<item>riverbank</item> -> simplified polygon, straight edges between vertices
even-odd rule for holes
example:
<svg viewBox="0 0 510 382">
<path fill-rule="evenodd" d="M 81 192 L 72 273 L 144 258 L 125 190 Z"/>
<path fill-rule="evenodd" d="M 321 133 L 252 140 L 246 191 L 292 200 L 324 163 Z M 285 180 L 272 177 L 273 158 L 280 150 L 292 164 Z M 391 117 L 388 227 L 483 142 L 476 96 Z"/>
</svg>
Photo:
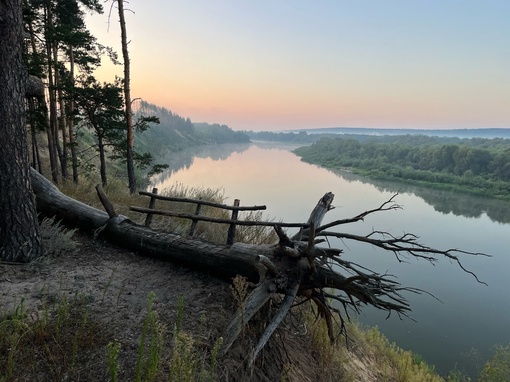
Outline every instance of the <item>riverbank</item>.
<svg viewBox="0 0 510 382">
<path fill-rule="evenodd" d="M 386 169 L 368 170 L 359 168 L 335 166 L 329 166 L 318 163 L 308 161 L 303 159 L 307 163 L 319 165 L 326 168 L 345 171 L 377 181 L 385 181 L 398 182 L 403 184 L 439 190 L 451 191 L 461 193 L 468 195 L 488 197 L 499 200 L 510 202 L 510 191 L 505 191 L 508 187 L 508 183 L 504 182 L 500 182 L 497 189 L 494 188 L 494 182 L 488 181 L 478 178 L 467 179 L 462 177 L 457 177 L 447 174 L 418 171 L 407 168 L 398 168 Z M 427 178 L 432 179 L 428 182 Z"/>
<path fill-rule="evenodd" d="M 377 180 L 389 180 L 438 189 L 454 191 L 493 198 L 510 202 L 510 164 L 508 154 L 510 141 L 500 139 L 496 141 L 486 140 L 463 140 L 458 143 L 444 143 L 428 138 L 413 139 L 409 137 L 392 137 L 396 141 L 386 142 L 379 138 L 369 141 L 367 137 L 347 138 L 324 138 L 308 146 L 303 146 L 292 151 L 304 161 L 330 169 L 347 170 Z"/>
</svg>

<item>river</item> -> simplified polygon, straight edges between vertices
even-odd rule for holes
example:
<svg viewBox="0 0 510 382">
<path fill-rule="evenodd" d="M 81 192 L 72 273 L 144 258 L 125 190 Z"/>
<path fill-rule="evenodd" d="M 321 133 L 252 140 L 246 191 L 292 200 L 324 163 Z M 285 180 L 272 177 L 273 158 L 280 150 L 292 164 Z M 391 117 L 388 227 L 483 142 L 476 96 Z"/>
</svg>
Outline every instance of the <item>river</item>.
<svg viewBox="0 0 510 382">
<path fill-rule="evenodd" d="M 373 182 L 347 172 L 332 171 L 302 162 L 291 150 L 297 146 L 258 142 L 253 144 L 209 146 L 168 155 L 166 161 L 170 166 L 169 170 L 153 178 L 151 187 L 156 187 L 161 191 L 177 184 L 193 187 L 222 189 L 226 198 L 225 203 L 232 204 L 234 199 L 240 199 L 242 205 L 267 205 L 266 217 L 275 221 L 304 222 L 320 197 L 330 191 L 335 194 L 334 209 L 327 213 L 324 223 L 354 216 L 368 209 L 376 208 L 397 193 L 396 201 L 403 209 L 370 215 L 365 221 L 342 227 L 342 231 L 357 234 L 368 234 L 374 229 L 399 235 L 405 232 L 417 234 L 423 244 L 440 249 L 456 248 L 490 254 L 491 258 L 479 256 L 462 256 L 462 264 L 489 285 L 481 284 L 451 261 L 441 260 L 434 265 L 411 258 L 400 264 L 391 253 L 384 253 L 369 246 L 351 242 L 331 241 L 331 246 L 344 249 L 343 257 L 378 272 L 394 274 L 402 284 L 425 290 L 435 296 L 406 294 L 412 308 L 411 319 L 394 316 L 386 319 L 386 313 L 366 308 L 358 318 L 363 324 L 378 327 L 391 341 L 418 354 L 444 375 L 454 368 L 475 377 L 496 344 L 510 344 L 510 255 L 510 203 L 456 193 L 406 186 L 392 182 Z"/>
</svg>

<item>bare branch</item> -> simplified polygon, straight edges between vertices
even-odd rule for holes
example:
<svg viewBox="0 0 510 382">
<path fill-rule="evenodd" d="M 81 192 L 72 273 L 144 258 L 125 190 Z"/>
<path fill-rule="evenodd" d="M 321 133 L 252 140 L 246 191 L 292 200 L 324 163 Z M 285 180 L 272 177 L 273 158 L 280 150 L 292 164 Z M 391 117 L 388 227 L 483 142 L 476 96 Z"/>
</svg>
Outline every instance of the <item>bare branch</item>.
<svg viewBox="0 0 510 382">
<path fill-rule="evenodd" d="M 287 294 L 280 305 L 278 311 L 262 335 L 257 345 L 254 350 L 250 363 L 252 364 L 260 351 L 265 345 L 274 331 L 277 329 L 283 319 L 284 319 L 292 305 L 292 304 L 296 297 L 299 288 L 299 284 L 297 284 L 292 287 L 289 294 Z"/>
<path fill-rule="evenodd" d="M 113 8 L 116 2 L 116 0 L 112 0 L 108 14 L 107 21 L 107 32 L 109 32 L 111 16 Z"/>
<path fill-rule="evenodd" d="M 402 261 L 400 254 L 408 254 L 414 257 L 423 259 L 433 263 L 437 261 L 439 256 L 443 256 L 456 262 L 463 271 L 470 274 L 480 283 L 488 285 L 479 279 L 474 272 L 470 271 L 464 267 L 459 258 L 458 254 L 477 256 L 483 256 L 490 257 L 490 255 L 477 252 L 472 252 L 456 249 L 441 250 L 435 249 L 419 243 L 416 235 L 405 232 L 402 236 L 396 237 L 386 232 L 378 231 L 373 231 L 369 234 L 365 236 L 329 231 L 322 231 L 317 235 L 324 236 L 328 236 L 357 241 L 367 243 L 382 249 L 393 252 L 399 261 Z M 381 238 L 373 238 L 378 235 Z"/>
<path fill-rule="evenodd" d="M 352 223 L 360 221 L 363 221 L 365 217 L 373 213 L 401 209 L 401 206 L 394 202 L 394 198 L 399 195 L 396 193 L 387 201 L 377 208 L 370 210 L 368 210 L 354 217 L 346 219 L 337 220 L 319 227 L 316 230 L 317 234 L 322 231 L 335 226 L 339 225 Z"/>
</svg>

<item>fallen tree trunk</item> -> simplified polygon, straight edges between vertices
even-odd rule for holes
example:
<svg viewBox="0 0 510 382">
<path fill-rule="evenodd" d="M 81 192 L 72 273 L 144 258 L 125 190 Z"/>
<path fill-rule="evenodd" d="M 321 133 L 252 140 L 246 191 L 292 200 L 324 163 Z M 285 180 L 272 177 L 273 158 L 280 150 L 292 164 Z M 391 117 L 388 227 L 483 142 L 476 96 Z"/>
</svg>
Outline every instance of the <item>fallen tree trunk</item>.
<svg viewBox="0 0 510 382">
<path fill-rule="evenodd" d="M 277 253 L 290 255 L 293 249 L 278 245 L 253 245 L 242 243 L 236 243 L 231 246 L 217 244 L 193 238 L 187 238 L 171 233 L 157 231 L 135 223 L 124 216 L 115 216 L 110 218 L 108 214 L 65 195 L 54 185 L 35 170 L 31 169 L 32 184 L 36 198 L 38 211 L 48 216 L 54 216 L 68 224 L 90 231 L 100 231 L 100 235 L 123 247 L 138 251 L 146 255 L 211 273 L 229 280 L 237 275 L 241 275 L 253 282 L 258 282 L 267 269 L 259 255 L 263 255 L 267 258 L 274 257 Z M 295 257 L 299 254 L 295 251 Z"/>
<path fill-rule="evenodd" d="M 34 169 L 30 167 L 30 173 L 33 190 L 36 196 L 37 209 L 39 213 L 49 216 L 55 216 L 67 224 L 87 230 L 91 231 L 103 226 L 107 223 L 109 216 L 104 212 L 76 200 L 65 195 L 52 183 Z"/>
<path fill-rule="evenodd" d="M 199 270 L 203 270 L 224 278 L 230 279 L 239 274 L 243 275 L 253 281 L 258 283 L 261 266 L 257 258 L 257 253 L 248 253 L 244 250 L 236 251 L 236 246 L 229 247 L 204 241 L 199 239 L 185 238 L 175 234 L 164 232 L 159 232 L 133 222 L 124 216 L 117 216 L 112 218 L 106 213 L 67 196 L 60 192 L 57 187 L 33 169 L 31 169 L 32 184 L 36 198 L 38 212 L 48 216 L 53 216 L 69 225 L 75 226 L 92 232 L 97 230 L 101 236 L 106 238 L 121 246 L 149 256 L 176 263 Z"/>
</svg>

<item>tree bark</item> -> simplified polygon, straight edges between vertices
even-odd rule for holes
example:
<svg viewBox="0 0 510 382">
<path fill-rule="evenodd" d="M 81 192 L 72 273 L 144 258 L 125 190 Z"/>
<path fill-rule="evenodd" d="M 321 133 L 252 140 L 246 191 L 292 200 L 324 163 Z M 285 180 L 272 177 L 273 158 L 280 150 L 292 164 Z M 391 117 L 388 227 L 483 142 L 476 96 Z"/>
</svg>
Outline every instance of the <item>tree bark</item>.
<svg viewBox="0 0 510 382">
<path fill-rule="evenodd" d="M 280 324 L 286 316 L 295 300 L 297 293 L 299 289 L 299 284 L 294 285 L 289 294 L 285 295 L 285 296 L 278 310 L 273 319 L 266 328 L 254 350 L 250 360 L 251 365 L 257 357 L 259 353 L 264 347 L 273 333 L 278 328 Z"/>
<path fill-rule="evenodd" d="M 29 114 L 31 117 L 29 122 L 30 126 L 31 138 L 31 147 L 32 161 L 31 166 L 37 170 L 42 173 L 42 168 L 39 150 L 37 139 L 37 119 L 35 115 L 36 111 L 36 100 L 32 97 L 28 97 L 27 99 Z"/>
<path fill-rule="evenodd" d="M 74 52 L 71 46 L 69 55 L 70 57 L 70 73 L 72 84 L 72 91 L 73 93 L 69 102 L 69 109 L 70 117 L 68 121 L 69 144 L 71 153 L 73 180 L 74 184 L 78 184 L 79 180 L 78 168 L 77 145 L 76 138 L 74 130 L 74 114 L 75 106 L 74 89 L 75 85 L 74 62 Z"/>
<path fill-rule="evenodd" d="M 244 326 L 253 316 L 256 313 L 265 305 L 275 291 L 270 280 L 265 280 L 250 293 L 241 307 L 236 312 L 224 331 L 223 342 L 219 352 L 220 357 L 221 356 L 225 355 L 241 332 Z"/>
<path fill-rule="evenodd" d="M 27 80 L 27 84 L 25 93 L 27 97 L 36 97 L 34 98 L 44 97 L 44 85 L 41 79 L 32 75 L 29 75 Z"/>
<path fill-rule="evenodd" d="M 52 18 L 53 18 L 50 5 L 46 3 L 45 12 L 45 35 L 46 53 L 47 65 L 48 83 L 49 105 L 49 124 L 47 128 L 48 148 L 50 160 L 50 164 L 52 179 L 57 184 L 59 179 L 57 142 L 58 136 L 57 121 L 56 98 L 54 86 L 52 52 L 51 45 L 50 30 L 52 27 L 53 22 Z"/>
<path fill-rule="evenodd" d="M 42 255 L 44 250 L 42 245 L 34 200 L 30 183 L 29 164 L 29 157 L 27 144 L 24 102 L 26 90 L 27 73 L 23 63 L 22 56 L 23 37 L 22 30 L 22 0 L 5 0 L 0 2 L 0 140 L 2 147 L 0 154 L 0 257 L 1 261 L 27 262 Z"/>
<path fill-rule="evenodd" d="M 100 174 L 103 187 L 107 186 L 106 162 L 105 149 L 105 145 L 102 134 L 98 134 L 97 139 L 98 137 L 98 146 L 100 161 Z"/>
<path fill-rule="evenodd" d="M 334 208 L 331 204 L 334 197 L 333 193 L 329 192 L 322 197 L 314 208 L 308 220 L 308 224 L 314 227 L 319 227 L 326 213 L 330 210 Z M 293 240 L 305 240 L 309 235 L 308 229 L 301 228 L 299 232 L 292 237 Z"/>
<path fill-rule="evenodd" d="M 58 118 L 59 111 L 58 106 L 58 98 L 59 98 L 57 93 L 60 86 L 58 82 L 59 75 L 58 74 L 58 66 L 57 41 L 51 41 L 51 52 L 48 54 L 53 54 L 54 59 L 50 61 L 53 67 L 53 86 L 49 86 L 50 94 L 52 97 L 50 95 L 50 121 L 52 121 L 54 145 L 57 153 L 59 164 L 60 162 L 61 175 L 64 179 L 67 170 L 64 167 L 65 160 L 61 145 L 60 146 L 59 131 L 59 122 L 60 118 Z M 51 113 L 55 113 L 53 117 L 51 117 Z M 50 74 L 48 78 L 50 80 Z"/>
<path fill-rule="evenodd" d="M 127 131 L 127 139 L 126 158 L 129 187 L 130 193 L 136 193 L 136 181 L 134 169 L 134 135 L 132 117 L 132 111 L 130 85 L 130 60 L 129 56 L 126 26 L 123 0 L 117 0 L 119 15 L 119 19 L 121 31 L 121 39 L 124 69 L 124 78 L 123 82 L 124 90 L 125 114 Z"/>
<path fill-rule="evenodd" d="M 67 164 L 68 150 L 67 133 L 66 128 L 67 122 L 65 105 L 62 87 L 62 83 L 59 72 L 58 67 L 58 49 L 55 43 L 53 50 L 53 60 L 55 67 L 54 75 L 55 79 L 56 95 L 58 96 L 59 116 L 57 126 L 60 126 L 62 137 L 62 148 L 60 151 L 60 155 L 61 173 L 63 178 L 66 179 L 68 178 Z M 57 127 L 56 134 L 58 147 L 60 147 L 59 143 L 58 132 L 58 127 Z"/>
</svg>

